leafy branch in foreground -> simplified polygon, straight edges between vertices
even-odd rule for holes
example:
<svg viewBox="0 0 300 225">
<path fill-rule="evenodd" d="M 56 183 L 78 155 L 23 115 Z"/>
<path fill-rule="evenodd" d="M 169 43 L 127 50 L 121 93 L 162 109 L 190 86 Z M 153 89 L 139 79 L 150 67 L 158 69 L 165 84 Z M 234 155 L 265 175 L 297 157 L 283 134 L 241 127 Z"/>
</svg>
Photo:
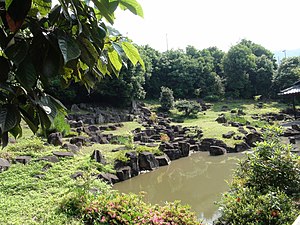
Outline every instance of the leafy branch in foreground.
<svg viewBox="0 0 300 225">
<path fill-rule="evenodd" d="M 44 91 L 49 85 L 50 80 L 59 77 L 63 86 L 67 86 L 74 82 L 80 82 L 89 90 L 95 83 L 106 75 L 118 75 L 124 63 L 129 60 L 135 66 L 138 62 L 144 69 L 144 64 L 137 50 L 128 38 L 124 37 L 118 32 L 106 24 L 113 25 L 115 17 L 114 13 L 117 8 L 126 9 L 139 16 L 143 17 L 143 12 L 139 3 L 134 0 L 92 0 L 93 8 L 89 1 L 77 0 L 59 0 L 60 5 L 52 6 L 52 0 L 26 0 L 22 1 L 12 0 L 0 0 L 0 65 L 1 69 L 0 76 L 0 137 L 4 147 L 8 142 L 8 132 L 16 137 L 21 136 L 22 132 L 20 125 L 21 117 L 35 133 L 40 127 L 44 130 L 50 127 L 52 121 L 58 111 L 64 112 L 64 107 L 59 101 L 48 95 Z"/>
</svg>

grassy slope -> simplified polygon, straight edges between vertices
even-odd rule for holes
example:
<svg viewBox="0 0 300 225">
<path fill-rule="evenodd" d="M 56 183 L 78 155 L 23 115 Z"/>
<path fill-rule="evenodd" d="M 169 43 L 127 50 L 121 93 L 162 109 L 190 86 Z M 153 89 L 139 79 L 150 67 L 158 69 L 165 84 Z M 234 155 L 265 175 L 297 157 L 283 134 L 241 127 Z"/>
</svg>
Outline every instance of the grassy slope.
<svg viewBox="0 0 300 225">
<path fill-rule="evenodd" d="M 65 159 L 58 163 L 52 164 L 52 167 L 46 171 L 42 171 L 42 168 L 48 163 L 43 161 L 37 162 L 32 162 L 43 155 L 51 155 L 52 151 L 59 149 L 57 148 L 43 145 L 43 142 L 38 139 L 31 137 L 31 133 L 28 128 L 24 128 L 24 138 L 19 139 L 17 144 L 8 147 L 4 149 L 0 150 L 0 157 L 13 158 L 18 155 L 30 155 L 34 158 L 29 165 L 13 164 L 9 170 L 0 174 L 0 224 L 80 224 L 79 220 L 73 218 L 69 218 L 64 214 L 60 213 L 59 207 L 64 197 L 75 187 L 82 184 L 83 180 L 74 180 L 69 177 L 74 173 L 80 171 L 90 174 L 92 173 L 96 174 L 102 171 L 111 171 L 111 166 L 104 166 L 90 161 L 90 155 L 94 149 L 99 149 L 106 157 L 109 162 L 118 157 L 118 153 L 112 153 L 111 150 L 121 145 L 95 145 L 88 147 L 84 147 L 81 152 L 71 159 Z M 230 130 L 235 130 L 231 127 L 225 127 L 214 122 L 220 112 L 221 107 L 226 103 L 216 103 L 206 114 L 200 113 L 198 119 L 185 120 L 184 126 L 191 125 L 199 125 L 204 131 L 205 137 L 215 137 L 220 138 L 222 134 Z M 264 109 L 257 109 L 253 107 L 253 102 L 236 102 L 228 104 L 229 108 L 244 108 L 247 114 L 245 118 L 250 118 L 250 114 L 259 113 L 274 112 L 278 111 L 281 106 L 275 103 L 268 104 Z M 129 122 L 122 128 L 116 131 L 109 132 L 118 135 L 127 135 L 129 131 L 140 125 L 134 122 Z M 105 185 L 98 180 L 92 180 L 91 185 L 97 187 L 101 187 Z M 33 177 L 38 174 L 43 174 L 46 176 L 40 179 Z"/>
</svg>

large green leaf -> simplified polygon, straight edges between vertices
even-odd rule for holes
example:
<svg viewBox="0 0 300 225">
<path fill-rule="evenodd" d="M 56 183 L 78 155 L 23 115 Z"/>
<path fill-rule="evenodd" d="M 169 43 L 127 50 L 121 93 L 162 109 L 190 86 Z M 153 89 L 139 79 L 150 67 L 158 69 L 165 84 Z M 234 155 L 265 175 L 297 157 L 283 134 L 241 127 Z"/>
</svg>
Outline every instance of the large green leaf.
<svg viewBox="0 0 300 225">
<path fill-rule="evenodd" d="M 5 53 L 7 57 L 11 60 L 17 65 L 19 65 L 25 58 L 28 52 L 28 48 L 29 48 L 27 43 L 25 43 L 27 42 L 23 40 L 18 42 L 17 42 L 11 45 L 5 49 Z"/>
<path fill-rule="evenodd" d="M 17 124 L 14 128 L 10 130 L 10 132 L 15 138 L 22 137 L 22 128 L 20 124 Z"/>
<path fill-rule="evenodd" d="M 98 9 L 105 19 L 111 24 L 113 24 L 115 19 L 114 12 L 116 9 L 118 5 L 118 3 L 117 1 L 113 1 L 111 2 L 108 0 L 91 0 Z"/>
<path fill-rule="evenodd" d="M 69 35 L 60 33 L 57 38 L 58 38 L 58 41 L 59 47 L 63 56 L 65 65 L 69 60 L 75 59 L 79 57 L 81 53 L 81 51 L 78 45 L 74 39 L 70 36 Z"/>
<path fill-rule="evenodd" d="M 2 134 L 9 131 L 15 127 L 16 125 L 20 123 L 20 119 L 21 119 L 19 112 L 16 106 L 11 104 L 6 104 L 8 105 L 3 105 L 0 109 L 0 126 L 1 134 Z"/>
<path fill-rule="evenodd" d="M 99 55 L 96 49 L 92 43 L 86 38 L 82 36 L 78 36 L 79 44 L 81 51 L 80 59 L 86 64 L 90 67 L 94 67 L 98 60 L 99 56 Z"/>
<path fill-rule="evenodd" d="M 13 1 L 14 0 L 5 0 L 5 8 L 7 11 L 9 7 Z"/>
<path fill-rule="evenodd" d="M 138 62 L 140 63 L 143 69 L 145 69 L 145 66 L 143 61 L 136 47 L 134 46 L 129 42 L 122 42 L 122 47 L 126 55 L 132 63 L 134 66 Z"/>
<path fill-rule="evenodd" d="M 30 105 L 27 105 L 23 107 L 20 107 L 20 111 L 22 116 L 22 118 L 27 124 L 34 134 L 35 133 L 38 131 L 39 120 L 36 113 L 35 109 Z"/>
<path fill-rule="evenodd" d="M 123 9 L 127 9 L 129 10 L 136 15 L 137 15 L 143 18 L 144 14 L 143 16 L 143 10 L 140 4 L 135 0 L 121 0 L 120 3 L 120 7 Z"/>
<path fill-rule="evenodd" d="M 20 83 L 26 90 L 30 90 L 33 86 L 34 87 L 37 81 L 37 76 L 36 71 L 30 59 L 28 58 L 26 58 L 19 66 L 16 72 L 16 78 Z"/>
<path fill-rule="evenodd" d="M 118 53 L 114 48 L 110 48 L 108 52 L 108 56 L 110 61 L 114 67 L 116 69 L 117 73 L 118 74 L 122 67 L 122 60 Z"/>
</svg>

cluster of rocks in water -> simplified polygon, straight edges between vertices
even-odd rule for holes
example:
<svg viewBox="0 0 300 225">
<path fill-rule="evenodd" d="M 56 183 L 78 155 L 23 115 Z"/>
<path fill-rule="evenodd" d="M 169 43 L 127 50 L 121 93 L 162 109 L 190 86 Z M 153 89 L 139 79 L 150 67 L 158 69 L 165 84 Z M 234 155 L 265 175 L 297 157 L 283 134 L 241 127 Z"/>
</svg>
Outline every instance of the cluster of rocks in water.
<svg viewBox="0 0 300 225">
<path fill-rule="evenodd" d="M 216 120 L 219 123 L 226 124 L 227 126 L 238 127 L 239 135 L 236 135 L 234 131 L 223 134 L 223 138 L 234 138 L 242 141 L 233 147 L 228 146 L 224 141 L 213 138 L 202 138 L 203 134 L 202 130 L 197 127 L 184 127 L 181 125 L 171 125 L 171 119 L 165 114 L 159 114 L 154 121 L 150 110 L 142 105 L 136 105 L 133 112 L 126 110 L 116 110 L 108 109 L 104 110 L 98 107 L 94 107 L 83 104 L 78 105 L 72 105 L 72 113 L 68 117 L 71 128 L 79 134 L 69 139 L 69 142 L 63 144 L 62 134 L 58 132 L 50 134 L 48 138 L 48 143 L 56 146 L 60 146 L 66 150 L 53 152 L 53 155 L 44 157 L 38 160 L 44 160 L 53 163 L 59 162 L 59 158 L 64 157 L 72 157 L 79 151 L 82 146 L 91 145 L 94 143 L 105 144 L 116 142 L 118 138 L 111 134 L 103 133 L 103 131 L 115 130 L 124 125 L 120 122 L 127 121 L 131 121 L 137 118 L 145 129 L 137 128 L 132 131 L 135 144 L 151 147 L 158 147 L 163 154 L 161 155 L 155 155 L 149 152 L 144 152 L 138 153 L 134 151 L 130 152 L 126 152 L 127 161 L 116 160 L 114 166 L 117 174 L 104 173 L 98 174 L 97 178 L 102 179 L 111 184 L 126 180 L 139 174 L 144 171 L 150 171 L 162 166 L 168 165 L 173 160 L 189 156 L 192 152 L 207 151 L 212 156 L 222 155 L 226 153 L 241 152 L 249 149 L 254 146 L 256 142 L 262 141 L 262 135 L 255 127 L 228 121 L 225 116 L 221 114 Z M 103 164 L 107 163 L 100 150 L 94 150 L 91 156 L 91 159 Z M 286 120 L 286 115 L 276 114 L 263 115 L 266 121 L 282 120 Z M 13 161 L 25 164 L 31 162 L 31 156 L 19 156 Z M 9 168 L 10 164 L 8 160 L 0 158 L 0 172 Z M 81 171 L 70 176 L 75 179 L 83 175 Z M 162 134 L 167 135 L 168 140 L 161 141 Z M 235 111 L 238 115 L 243 115 L 243 111 Z M 100 125 L 108 122 L 113 124 L 107 125 Z M 89 111 L 83 115 L 82 110 Z M 223 107 L 222 110 L 225 111 L 229 108 Z M 49 166 L 45 170 L 51 167 L 51 164 L 46 164 Z M 116 149 L 113 151 L 121 151 L 121 149 Z M 300 128 L 296 130 L 300 134 Z M 37 176 L 40 179 L 43 175 Z"/>
</svg>

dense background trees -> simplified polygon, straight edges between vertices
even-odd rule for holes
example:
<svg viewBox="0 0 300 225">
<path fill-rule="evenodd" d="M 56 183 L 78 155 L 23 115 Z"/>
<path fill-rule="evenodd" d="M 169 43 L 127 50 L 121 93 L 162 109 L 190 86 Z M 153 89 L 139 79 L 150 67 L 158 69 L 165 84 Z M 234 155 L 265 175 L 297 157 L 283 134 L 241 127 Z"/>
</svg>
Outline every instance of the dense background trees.
<svg viewBox="0 0 300 225">
<path fill-rule="evenodd" d="M 162 86 L 170 88 L 173 92 L 175 99 L 181 99 L 202 98 L 206 100 L 218 100 L 224 98 L 244 98 L 251 99 L 255 96 L 262 96 L 263 100 L 273 97 L 277 97 L 277 93 L 284 88 L 292 84 L 300 78 L 300 57 L 293 57 L 284 59 L 279 66 L 274 57 L 273 53 L 262 46 L 251 41 L 243 39 L 238 43 L 230 48 L 228 52 L 224 52 L 216 47 L 212 47 L 200 50 L 192 46 L 187 46 L 185 50 L 179 49 L 160 52 L 148 46 L 137 46 L 145 65 L 145 70 L 142 70 L 141 66 L 134 67 L 129 65 L 122 68 L 119 77 L 113 76 L 106 77 L 96 84 L 95 89 L 89 95 L 75 86 L 67 94 L 76 96 L 76 100 L 99 102 L 108 101 L 111 103 L 129 103 L 133 99 L 159 99 Z M 59 93 L 58 89 L 55 93 Z"/>
</svg>

